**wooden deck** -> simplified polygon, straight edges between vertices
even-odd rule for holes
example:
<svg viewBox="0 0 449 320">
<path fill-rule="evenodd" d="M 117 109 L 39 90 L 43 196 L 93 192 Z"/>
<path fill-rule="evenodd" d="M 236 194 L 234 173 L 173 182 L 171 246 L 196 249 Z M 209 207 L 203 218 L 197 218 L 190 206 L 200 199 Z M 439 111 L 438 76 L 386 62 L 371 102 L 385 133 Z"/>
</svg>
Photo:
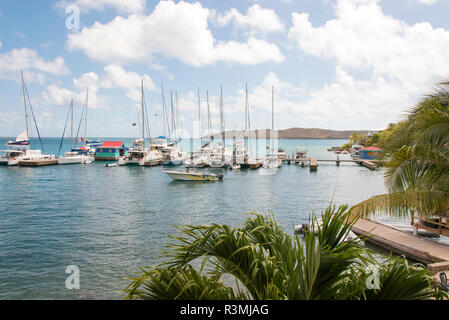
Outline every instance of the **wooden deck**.
<svg viewBox="0 0 449 320">
<path fill-rule="evenodd" d="M 398 255 L 402 255 L 413 260 L 426 264 L 430 270 L 434 273 L 445 270 L 449 270 L 449 246 L 447 245 L 430 240 L 402 231 L 386 225 L 368 220 L 361 219 L 353 226 L 352 231 L 357 235 L 369 236 L 367 241 Z"/>
</svg>

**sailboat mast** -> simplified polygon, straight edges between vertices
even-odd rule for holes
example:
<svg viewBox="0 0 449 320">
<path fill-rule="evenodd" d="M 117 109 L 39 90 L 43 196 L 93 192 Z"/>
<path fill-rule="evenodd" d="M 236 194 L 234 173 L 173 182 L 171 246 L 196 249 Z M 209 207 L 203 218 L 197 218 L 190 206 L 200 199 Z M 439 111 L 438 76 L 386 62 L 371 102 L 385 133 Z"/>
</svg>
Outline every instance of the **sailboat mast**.
<svg viewBox="0 0 449 320">
<path fill-rule="evenodd" d="M 175 115 L 176 131 L 176 140 L 178 140 L 178 130 L 179 126 L 178 109 L 178 93 L 176 89 L 175 94 Z"/>
<path fill-rule="evenodd" d="M 87 124 L 88 108 L 88 99 L 89 91 L 87 86 L 86 95 L 86 103 L 85 101 L 86 106 L 85 123 L 85 146 L 87 146 Z"/>
<path fill-rule="evenodd" d="M 245 87 L 245 131 L 248 130 L 248 86 L 246 82 Z"/>
<path fill-rule="evenodd" d="M 171 136 L 173 140 L 175 140 L 174 133 L 174 112 L 173 95 L 173 91 L 171 90 L 171 121 Z"/>
<path fill-rule="evenodd" d="M 161 85 L 162 96 L 162 100 L 163 118 L 163 136 L 166 137 L 166 107 L 164 91 L 163 85 Z"/>
<path fill-rule="evenodd" d="M 29 135 L 28 118 L 27 108 L 26 99 L 25 85 L 24 81 L 23 70 L 21 71 L 22 85 L 23 93 L 24 105 L 25 113 L 26 127 L 27 139 L 29 139 Z"/>
<path fill-rule="evenodd" d="M 220 97 L 220 113 L 221 123 L 222 141 L 222 161 L 224 161 L 225 143 L 225 137 L 224 120 L 224 116 L 223 111 L 224 113 L 223 106 L 223 91 L 222 86 L 221 84 Z"/>
<path fill-rule="evenodd" d="M 198 87 L 198 115 L 199 127 L 200 141 L 201 146 L 202 144 L 202 135 L 201 116 L 201 103 L 200 94 L 200 90 Z"/>
<path fill-rule="evenodd" d="M 212 129 L 210 113 L 210 107 L 209 102 L 208 89 L 206 92 L 207 103 L 207 107 L 208 123 L 208 128 L 209 142 L 211 139 L 212 133 Z"/>
<path fill-rule="evenodd" d="M 246 82 L 245 87 L 245 126 L 244 139 L 245 149 L 248 150 L 248 86 Z"/>
<path fill-rule="evenodd" d="M 73 98 L 71 101 L 71 140 L 70 138 L 71 144 L 71 152 L 73 148 L 73 119 L 74 111 Z"/>
<path fill-rule="evenodd" d="M 272 128 L 270 134 L 270 155 L 272 151 L 273 152 L 274 152 L 273 148 L 274 144 L 273 140 L 274 122 L 274 86 L 272 86 Z"/>
<path fill-rule="evenodd" d="M 145 119 L 144 102 L 144 97 L 143 82 L 143 78 L 141 81 L 141 99 L 142 117 L 142 137 L 144 140 L 144 145 L 145 143 Z"/>
</svg>

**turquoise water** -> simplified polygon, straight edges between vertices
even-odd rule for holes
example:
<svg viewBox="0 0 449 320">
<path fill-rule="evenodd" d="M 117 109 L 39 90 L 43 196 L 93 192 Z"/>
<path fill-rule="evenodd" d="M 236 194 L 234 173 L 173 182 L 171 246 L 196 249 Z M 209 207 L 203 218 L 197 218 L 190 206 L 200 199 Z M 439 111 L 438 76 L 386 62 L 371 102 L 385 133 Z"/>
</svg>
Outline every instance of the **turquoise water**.
<svg viewBox="0 0 449 320">
<path fill-rule="evenodd" d="M 0 299 L 77 299 L 81 298 L 120 299 L 124 296 L 121 291 L 129 282 L 123 278 L 134 276 L 138 271 L 138 266 L 154 265 L 160 261 L 159 255 L 162 244 L 168 240 L 167 236 L 176 232 L 172 225 L 222 223 L 237 226 L 243 222 L 247 212 L 272 210 L 279 224 L 290 232 L 294 225 L 306 222 L 311 212 L 318 212 L 327 206 L 333 198 L 336 204 L 346 203 L 354 204 L 376 194 L 385 193 L 382 171 L 372 171 L 354 164 L 342 163 L 339 168 L 334 163 L 320 164 L 317 172 L 311 174 L 308 169 L 286 164 L 273 176 L 261 175 L 259 171 L 243 170 L 239 172 L 226 171 L 223 181 L 214 183 L 174 182 L 161 171 L 162 167 L 126 167 L 104 168 L 104 162 L 97 162 L 90 165 L 52 166 L 37 168 L 15 167 L 0 167 Z M 308 148 L 308 154 L 319 158 L 336 158 L 335 154 L 325 150 L 330 147 L 342 145 L 345 140 L 280 140 L 279 144 L 289 155 L 298 147 Z M 66 268 L 70 265 L 77 265 L 80 271 L 80 290 L 65 289 Z M 44 142 L 45 152 L 58 153 L 59 139 L 46 138 Z M 133 139 L 119 139 L 129 145 Z M 40 146 L 33 139 L 32 148 Z M 6 139 L 0 139 L 0 145 L 4 145 Z"/>
</svg>

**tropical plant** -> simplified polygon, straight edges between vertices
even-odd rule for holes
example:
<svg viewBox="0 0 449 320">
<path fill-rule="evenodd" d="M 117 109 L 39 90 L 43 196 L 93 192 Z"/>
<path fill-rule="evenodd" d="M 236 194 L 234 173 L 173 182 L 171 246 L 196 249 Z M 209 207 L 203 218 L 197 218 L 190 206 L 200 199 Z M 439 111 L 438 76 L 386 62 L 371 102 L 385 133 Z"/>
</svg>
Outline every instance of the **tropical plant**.
<svg viewBox="0 0 449 320">
<path fill-rule="evenodd" d="M 399 217 L 409 217 L 412 213 L 424 218 L 437 214 L 443 213 L 447 210 L 449 194 L 449 81 L 438 85 L 433 93 L 422 100 L 412 111 L 405 122 L 401 123 L 388 139 L 387 144 L 387 149 L 392 152 L 391 161 L 387 164 L 385 174 L 385 183 L 389 193 L 373 197 L 359 204 L 353 208 L 354 213 L 363 216 L 369 216 L 381 211 Z"/>
<path fill-rule="evenodd" d="M 350 241 L 345 241 L 355 220 L 346 205 L 338 207 L 331 205 L 321 215 L 322 224 L 318 225 L 318 220 L 313 214 L 310 219 L 310 228 L 303 236 L 286 234 L 279 226 L 272 215 L 250 214 L 241 228 L 232 228 L 226 225 L 213 224 L 209 226 L 183 226 L 177 228 L 182 235 L 174 237 L 163 252 L 166 261 L 155 267 L 142 268 L 140 276 L 133 278 L 125 290 L 128 299 L 175 300 L 220 299 L 326 299 L 426 299 L 440 297 L 442 293 L 432 283 L 432 278 L 423 266 L 409 266 L 404 258 L 388 259 L 386 263 L 378 263 L 370 251 L 362 246 L 362 239 L 358 238 Z M 372 289 L 366 286 L 373 269 L 378 270 L 379 287 Z"/>
</svg>

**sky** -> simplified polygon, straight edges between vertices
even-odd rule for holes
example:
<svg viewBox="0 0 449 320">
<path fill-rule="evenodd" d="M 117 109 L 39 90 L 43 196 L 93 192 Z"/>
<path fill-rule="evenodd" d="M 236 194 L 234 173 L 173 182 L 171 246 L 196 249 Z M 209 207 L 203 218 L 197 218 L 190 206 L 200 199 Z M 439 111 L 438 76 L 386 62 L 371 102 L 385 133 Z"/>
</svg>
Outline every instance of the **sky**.
<svg viewBox="0 0 449 320">
<path fill-rule="evenodd" d="M 206 93 L 208 94 L 214 131 L 218 131 L 220 123 L 219 109 L 220 89 L 222 85 L 226 129 L 243 129 L 245 125 L 245 87 L 247 83 L 251 129 L 271 128 L 272 88 L 274 88 L 274 122 L 276 130 L 294 127 L 344 130 L 378 130 L 403 119 L 413 105 L 449 76 L 449 37 L 449 0 L 231 0 L 227 1 L 73 0 L 40 1 L 2 0 L 0 4 L 0 136 L 15 136 L 25 129 L 25 122 L 20 70 L 24 70 L 24 76 L 41 136 L 61 137 L 71 100 L 74 99 L 76 126 L 89 88 L 88 135 L 94 137 L 138 137 L 138 127 L 131 124 L 139 121 L 142 79 L 152 136 L 163 135 L 162 107 L 162 87 L 169 108 L 171 93 L 177 101 L 180 126 L 191 133 L 198 118 L 198 89 L 200 93 L 202 130 L 206 129 Z"/>
</svg>

